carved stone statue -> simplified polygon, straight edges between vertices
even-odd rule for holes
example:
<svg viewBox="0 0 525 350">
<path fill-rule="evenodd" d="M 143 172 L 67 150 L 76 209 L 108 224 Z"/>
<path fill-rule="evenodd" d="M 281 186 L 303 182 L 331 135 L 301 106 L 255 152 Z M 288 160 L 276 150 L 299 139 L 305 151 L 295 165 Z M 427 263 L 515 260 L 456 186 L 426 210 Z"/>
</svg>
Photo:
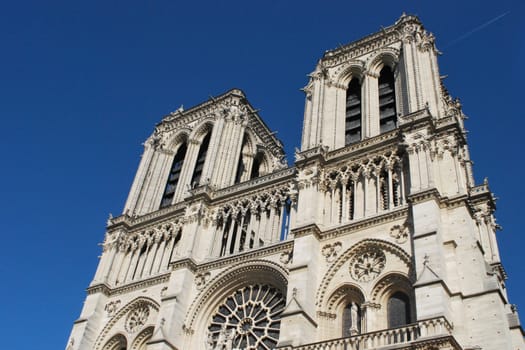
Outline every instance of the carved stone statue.
<svg viewBox="0 0 525 350">
<path fill-rule="evenodd" d="M 214 342 L 212 334 L 208 332 L 207 341 L 207 348 L 210 350 L 233 350 L 233 342 L 236 335 L 236 332 L 234 328 L 228 330 L 225 323 L 219 332 L 216 343 L 214 348 L 213 344 Z"/>
<path fill-rule="evenodd" d="M 352 302 L 351 311 L 351 323 L 350 334 L 353 335 L 359 334 L 358 323 L 359 322 L 358 307 L 356 303 Z"/>
<path fill-rule="evenodd" d="M 236 330 L 233 328 L 229 330 L 226 335 L 226 344 L 224 348 L 224 350 L 232 350 L 233 348 L 233 341 L 236 335 Z"/>
<path fill-rule="evenodd" d="M 213 334 L 211 332 L 207 331 L 206 332 L 206 350 L 213 350 L 215 349 L 214 344 Z"/>
</svg>

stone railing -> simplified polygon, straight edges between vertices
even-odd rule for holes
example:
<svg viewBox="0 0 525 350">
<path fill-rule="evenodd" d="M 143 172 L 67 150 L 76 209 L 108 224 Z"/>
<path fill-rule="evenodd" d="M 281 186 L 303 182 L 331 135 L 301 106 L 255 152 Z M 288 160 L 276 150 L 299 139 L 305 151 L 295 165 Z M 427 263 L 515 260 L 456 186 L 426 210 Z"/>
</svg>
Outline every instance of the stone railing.
<svg viewBox="0 0 525 350">
<path fill-rule="evenodd" d="M 470 195 L 472 196 L 477 194 L 489 192 L 489 189 L 488 184 L 484 183 L 485 184 L 478 185 L 471 188 L 470 189 Z"/>
<path fill-rule="evenodd" d="M 278 347 L 278 349 L 287 350 L 352 350 L 379 349 L 383 347 L 389 347 L 393 345 L 410 343 L 416 341 L 422 341 L 426 338 L 431 338 L 441 336 L 447 336 L 451 334 L 452 327 L 444 317 L 440 317 L 421 321 L 401 327 L 362 334 L 345 338 L 341 338 L 320 342 L 297 346 L 290 346 Z"/>
</svg>

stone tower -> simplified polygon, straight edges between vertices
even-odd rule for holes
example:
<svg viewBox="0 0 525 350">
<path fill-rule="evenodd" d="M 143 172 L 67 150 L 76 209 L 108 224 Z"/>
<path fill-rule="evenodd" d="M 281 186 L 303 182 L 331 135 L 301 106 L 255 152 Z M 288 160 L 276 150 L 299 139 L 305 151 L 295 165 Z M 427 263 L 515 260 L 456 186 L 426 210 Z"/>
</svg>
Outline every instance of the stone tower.
<svg viewBox="0 0 525 350">
<path fill-rule="evenodd" d="M 294 166 L 286 166 L 283 148 L 241 91 L 234 89 L 187 110 L 179 110 L 164 117 L 148 140 L 122 216 L 109 219 L 101 259 L 79 319 L 74 323 L 67 350 L 277 349 L 461 349 L 524 350 L 523 333 L 515 308 L 509 303 L 495 234 L 494 199 L 487 183 L 474 184 L 460 102 L 450 96 L 440 80 L 434 39 L 414 16 L 402 16 L 395 24 L 355 42 L 324 53 L 305 88 L 306 100 L 301 148 L 296 153 Z"/>
</svg>

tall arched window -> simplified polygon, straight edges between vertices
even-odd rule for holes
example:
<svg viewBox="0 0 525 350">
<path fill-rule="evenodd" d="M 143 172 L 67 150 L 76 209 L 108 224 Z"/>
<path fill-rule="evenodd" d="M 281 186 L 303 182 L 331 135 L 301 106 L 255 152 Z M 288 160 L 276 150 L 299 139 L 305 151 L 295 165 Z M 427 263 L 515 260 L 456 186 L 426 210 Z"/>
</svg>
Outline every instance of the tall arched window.
<svg viewBox="0 0 525 350">
<path fill-rule="evenodd" d="M 394 75 L 390 67 L 384 66 L 380 72 L 379 81 L 379 98 L 380 120 L 380 133 L 395 129 L 397 124 L 396 103 L 395 96 Z"/>
<path fill-rule="evenodd" d="M 347 91 L 346 100 L 345 137 L 345 145 L 348 145 L 357 142 L 361 140 L 361 120 L 362 116 L 361 99 L 361 85 L 358 80 L 355 78 L 350 81 Z"/>
<path fill-rule="evenodd" d="M 401 292 L 395 292 L 388 300 L 388 304 L 387 308 L 388 316 L 388 327 L 393 328 L 403 326 L 411 323 L 410 310 L 410 302 L 409 298 L 405 293 Z"/>
<path fill-rule="evenodd" d="M 342 336 L 345 337 L 353 336 L 361 333 L 361 309 L 359 305 L 355 302 L 351 302 L 346 305 L 343 311 L 343 316 L 342 321 L 343 323 Z"/>
<path fill-rule="evenodd" d="M 161 202 L 160 208 L 168 207 L 172 203 L 174 196 L 180 177 L 181 171 L 184 161 L 187 149 L 186 143 L 183 143 L 178 149 L 173 161 L 164 193 Z"/>
<path fill-rule="evenodd" d="M 247 143 L 246 136 L 247 135 L 244 135 L 242 143 L 241 152 L 239 155 L 239 159 L 236 173 L 235 178 L 235 184 L 240 183 L 244 173 L 246 169 L 246 166 L 243 152 L 245 151 L 246 143 Z"/>
<path fill-rule="evenodd" d="M 200 182 L 203 170 L 209 144 L 211 136 L 211 132 L 208 133 L 204 138 L 200 146 L 198 154 L 197 159 L 193 173 L 190 183 L 192 187 L 198 186 Z"/>
<path fill-rule="evenodd" d="M 264 160 L 264 155 L 260 152 L 255 155 L 252 166 L 250 175 L 250 179 L 253 179 L 259 177 L 261 172 L 261 166 Z"/>
</svg>

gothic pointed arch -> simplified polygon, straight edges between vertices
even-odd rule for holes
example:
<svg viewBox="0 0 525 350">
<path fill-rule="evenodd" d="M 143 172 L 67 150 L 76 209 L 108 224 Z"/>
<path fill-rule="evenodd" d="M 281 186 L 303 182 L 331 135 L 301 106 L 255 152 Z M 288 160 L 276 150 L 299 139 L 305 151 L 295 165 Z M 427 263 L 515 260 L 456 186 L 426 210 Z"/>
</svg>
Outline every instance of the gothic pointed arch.
<svg viewBox="0 0 525 350">
<path fill-rule="evenodd" d="M 395 129 L 397 124 L 396 96 L 394 71 L 390 66 L 386 65 L 380 70 L 378 82 L 379 94 L 379 100 L 380 132 L 383 133 Z"/>
<path fill-rule="evenodd" d="M 170 134 L 166 138 L 166 149 L 173 152 L 176 152 L 178 147 L 183 143 L 187 143 L 189 139 L 192 130 L 188 127 L 184 127 Z"/>
<path fill-rule="evenodd" d="M 151 339 L 153 335 L 154 327 L 152 326 L 146 328 L 139 333 L 135 338 L 131 346 L 130 350 L 146 350 L 146 346 L 147 342 Z"/>
<path fill-rule="evenodd" d="M 127 341 L 126 337 L 122 334 L 119 333 L 111 337 L 106 343 L 103 348 L 103 350 L 127 350 Z"/>
<path fill-rule="evenodd" d="M 392 47 L 385 47 L 380 50 L 370 59 L 368 61 L 366 65 L 366 71 L 367 73 L 378 77 L 383 67 L 388 66 L 393 71 L 395 70 L 397 65 L 399 61 L 400 54 L 400 50 Z"/>
<path fill-rule="evenodd" d="M 279 265 L 270 261 L 262 260 L 255 260 L 234 265 L 212 278 L 194 299 L 187 312 L 183 326 L 186 331 L 193 334 L 198 334 L 197 339 L 207 339 L 217 346 L 220 337 L 234 336 L 234 345 L 242 346 L 248 349 L 253 349 L 254 344 L 266 341 L 273 344 L 270 348 L 276 345 L 272 339 L 278 338 L 279 322 L 278 316 L 284 307 L 286 296 L 288 272 Z M 272 318 L 269 324 L 258 325 L 259 318 L 249 316 L 262 312 L 267 312 L 271 309 Z M 273 335 L 258 334 L 251 338 L 243 330 L 243 326 L 248 328 L 255 327 L 264 329 L 264 333 Z M 236 310 L 248 316 L 234 320 L 228 312 Z M 244 304 L 243 301 L 248 298 L 249 302 Z M 228 335 L 224 332 L 235 332 Z M 228 305 L 225 309 L 222 305 Z"/>
<path fill-rule="evenodd" d="M 373 287 L 370 297 L 371 302 L 380 305 L 379 315 L 379 321 L 382 323 L 383 327 L 394 328 L 412 323 L 416 320 L 415 301 L 415 296 L 413 286 L 413 281 L 405 274 L 398 272 L 392 272 L 381 278 Z"/>
<path fill-rule="evenodd" d="M 390 242 L 378 239 L 365 239 L 355 244 L 346 250 L 334 261 L 325 274 L 316 293 L 316 304 L 319 310 L 323 311 L 327 304 L 327 294 L 330 292 L 329 287 L 332 281 L 340 269 L 346 264 L 348 265 L 348 280 L 354 279 L 357 282 L 365 282 L 369 283 L 378 278 L 384 273 L 386 264 L 385 252 L 395 257 L 403 264 L 406 271 L 411 271 L 412 265 L 410 255 L 402 248 Z"/>
<path fill-rule="evenodd" d="M 345 145 L 349 145 L 358 142 L 362 139 L 362 127 L 363 123 L 362 116 L 363 118 L 362 107 L 362 88 L 360 80 L 356 76 L 349 81 L 346 91 L 345 127 Z"/>
<path fill-rule="evenodd" d="M 187 148 L 187 144 L 186 140 L 182 140 L 178 146 L 175 152 L 170 169 L 170 170 L 161 201 L 160 208 L 166 207 L 172 204 L 175 194 L 181 178 L 182 169 L 186 158 Z"/>
<path fill-rule="evenodd" d="M 273 159 L 271 155 L 268 151 L 264 146 L 258 146 L 255 155 L 256 163 L 252 166 L 251 179 L 271 173 L 274 169 L 274 164 L 272 164 L 271 159 Z"/>
<path fill-rule="evenodd" d="M 351 60 L 344 63 L 333 73 L 333 80 L 338 87 L 346 88 L 352 79 L 359 79 L 360 82 L 362 82 L 365 70 L 365 63 L 360 60 Z"/>
<path fill-rule="evenodd" d="M 143 331 L 146 328 L 153 326 L 158 314 L 159 308 L 158 302 L 148 297 L 138 297 L 128 303 L 118 310 L 110 319 L 103 328 L 95 342 L 94 350 L 115 350 L 112 348 L 107 349 L 104 347 L 110 338 L 109 334 L 128 334 L 132 336 Z"/>
<path fill-rule="evenodd" d="M 201 185 L 201 179 L 205 169 L 205 165 L 213 129 L 213 122 L 208 120 L 203 123 L 195 129 L 191 136 L 191 142 L 198 146 L 198 150 L 193 169 L 189 183 L 192 188 Z"/>
<path fill-rule="evenodd" d="M 238 156 L 238 160 L 236 170 L 234 183 L 239 183 L 250 179 L 250 175 L 254 161 L 255 152 L 256 146 L 255 148 L 254 138 L 252 134 L 249 129 L 246 129 L 243 135 L 240 152 Z"/>
</svg>

